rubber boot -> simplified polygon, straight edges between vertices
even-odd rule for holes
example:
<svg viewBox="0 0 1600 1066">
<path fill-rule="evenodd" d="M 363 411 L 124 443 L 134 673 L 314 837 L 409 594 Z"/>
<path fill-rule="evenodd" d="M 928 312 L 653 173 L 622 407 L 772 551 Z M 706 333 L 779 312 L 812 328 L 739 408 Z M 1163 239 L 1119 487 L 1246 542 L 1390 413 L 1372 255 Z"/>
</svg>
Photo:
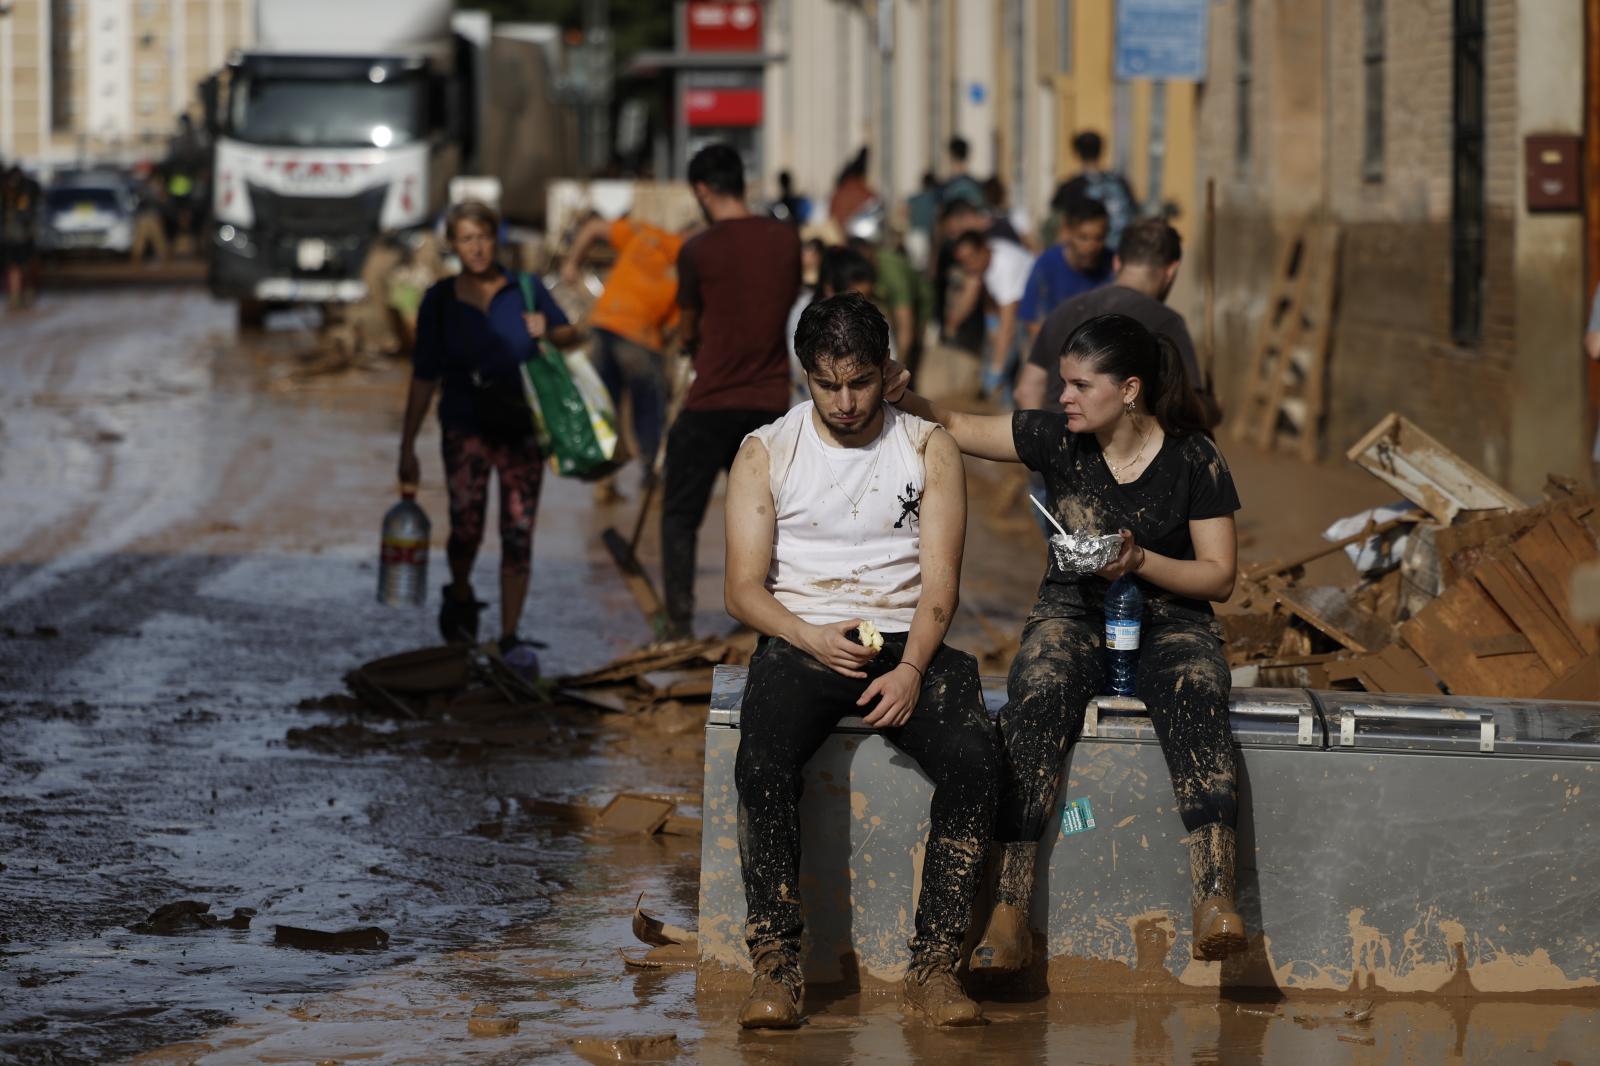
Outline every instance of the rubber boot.
<svg viewBox="0 0 1600 1066">
<path fill-rule="evenodd" d="M 966 1026 L 982 1024 L 984 1019 L 981 1007 L 967 995 L 955 976 L 956 959 L 914 960 L 903 985 L 906 1004 L 936 1026 Z"/>
<path fill-rule="evenodd" d="M 801 1006 L 804 985 L 797 954 L 784 945 L 774 945 L 757 950 L 751 991 L 739 1012 L 739 1024 L 745 1029 L 768 1028 L 795 1028 L 802 1021 Z"/>
<path fill-rule="evenodd" d="M 1028 967 L 1032 960 L 1032 933 L 1029 921 L 1037 843 L 1028 842 L 999 844 L 1000 870 L 995 903 L 981 940 L 972 952 L 968 968 L 975 973 L 1001 974 L 1018 972 Z"/>
<path fill-rule="evenodd" d="M 1236 838 L 1234 829 L 1215 822 L 1195 832 L 1190 839 L 1190 862 L 1192 882 L 1193 926 L 1192 957 L 1202 961 L 1216 961 L 1245 951 L 1247 946 L 1243 922 L 1236 910 L 1235 895 Z"/>
</svg>

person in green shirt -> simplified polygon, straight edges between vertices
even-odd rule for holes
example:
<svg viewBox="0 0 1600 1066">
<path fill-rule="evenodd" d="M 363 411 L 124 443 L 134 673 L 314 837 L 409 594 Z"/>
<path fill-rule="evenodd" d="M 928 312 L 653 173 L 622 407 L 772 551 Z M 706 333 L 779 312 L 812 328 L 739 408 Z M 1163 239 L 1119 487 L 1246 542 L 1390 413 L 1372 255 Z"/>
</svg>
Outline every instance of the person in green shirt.
<svg viewBox="0 0 1600 1066">
<path fill-rule="evenodd" d="M 926 276 L 913 268 L 906 253 L 891 240 L 878 244 L 854 237 L 849 244 L 875 266 L 877 277 L 872 296 L 891 323 L 895 350 L 902 364 L 914 377 L 922 352 L 922 333 L 931 308 L 931 290 Z"/>
</svg>

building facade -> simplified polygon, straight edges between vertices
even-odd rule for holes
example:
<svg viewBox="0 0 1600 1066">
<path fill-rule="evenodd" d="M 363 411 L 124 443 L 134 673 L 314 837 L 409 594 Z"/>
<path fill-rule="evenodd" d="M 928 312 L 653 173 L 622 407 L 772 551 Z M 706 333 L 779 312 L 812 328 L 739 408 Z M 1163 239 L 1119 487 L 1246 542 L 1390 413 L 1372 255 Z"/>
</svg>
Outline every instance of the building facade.
<svg viewBox="0 0 1600 1066">
<path fill-rule="evenodd" d="M 767 178 L 787 168 L 801 190 L 824 200 L 843 164 L 867 145 L 872 183 L 892 205 L 917 192 L 924 172 L 947 173 L 945 146 L 952 135 L 964 136 L 971 148 L 970 171 L 977 177 L 999 176 L 1013 205 L 1040 221 L 1057 184 L 1077 169 L 1069 148 L 1073 134 L 1088 127 L 1103 133 L 1111 159 L 1130 177 L 1139 196 L 1172 206 L 1180 229 L 1195 221 L 1194 84 L 1117 81 L 1112 70 L 1115 0 L 770 0 L 764 6 L 766 55 L 761 153 Z"/>
<path fill-rule="evenodd" d="M 1404 414 L 1522 495 L 1535 495 L 1549 472 L 1587 477 L 1589 434 L 1581 343 L 1585 314 L 1585 215 L 1580 206 L 1540 203 L 1536 149 L 1579 151 L 1586 118 L 1584 5 L 1515 0 L 1218 0 L 1212 11 L 1208 79 L 1199 103 L 1199 183 L 1215 180 L 1218 205 L 1216 239 L 1219 381 L 1235 406 L 1262 317 L 1280 240 L 1305 218 L 1332 219 L 1340 226 L 1342 247 L 1328 370 L 1327 453 L 1339 453 L 1392 409 Z"/>
<path fill-rule="evenodd" d="M 13 0 L 0 6 L 0 156 L 43 169 L 93 162 L 129 162 L 161 155 L 181 113 L 199 119 L 198 83 L 221 66 L 229 52 L 253 39 L 255 0 Z"/>
</svg>

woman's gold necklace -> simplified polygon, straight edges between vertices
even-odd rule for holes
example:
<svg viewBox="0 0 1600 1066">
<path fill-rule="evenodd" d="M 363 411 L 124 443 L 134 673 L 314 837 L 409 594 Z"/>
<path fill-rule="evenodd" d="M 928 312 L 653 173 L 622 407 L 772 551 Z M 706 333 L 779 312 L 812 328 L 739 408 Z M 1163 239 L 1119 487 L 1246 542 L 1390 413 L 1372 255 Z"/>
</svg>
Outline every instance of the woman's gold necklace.
<svg viewBox="0 0 1600 1066">
<path fill-rule="evenodd" d="M 1139 449 L 1132 459 L 1120 466 L 1115 465 L 1106 457 L 1103 451 L 1102 455 L 1115 480 L 1121 483 L 1123 473 L 1135 466 L 1142 457 L 1144 450 L 1153 434 L 1154 425 L 1152 424 L 1147 431 L 1142 441 Z"/>
</svg>

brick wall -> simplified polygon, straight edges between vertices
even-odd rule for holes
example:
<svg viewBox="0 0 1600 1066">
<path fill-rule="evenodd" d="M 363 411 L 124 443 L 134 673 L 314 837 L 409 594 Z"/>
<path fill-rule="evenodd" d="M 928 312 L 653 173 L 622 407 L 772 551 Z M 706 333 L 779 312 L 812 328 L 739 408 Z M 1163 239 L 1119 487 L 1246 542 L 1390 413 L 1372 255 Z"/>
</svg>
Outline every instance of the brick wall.
<svg viewBox="0 0 1600 1066">
<path fill-rule="evenodd" d="M 1237 398 L 1271 279 L 1277 242 L 1296 220 L 1321 208 L 1340 221 L 1343 235 L 1339 300 L 1329 366 L 1330 402 L 1325 454 L 1336 456 L 1389 410 L 1400 410 L 1496 476 L 1504 474 L 1510 429 L 1509 372 L 1515 345 L 1514 218 L 1519 149 L 1516 113 L 1516 0 L 1489 0 L 1486 31 L 1487 207 L 1485 302 L 1482 341 L 1465 349 L 1450 337 L 1453 5 L 1449 0 L 1387 0 L 1385 17 L 1384 168 L 1379 181 L 1363 176 L 1365 90 L 1362 3 L 1350 0 L 1254 0 L 1253 152 L 1249 168 L 1241 173 L 1235 164 L 1235 0 L 1225 0 L 1212 8 L 1211 71 L 1201 103 L 1202 175 L 1217 175 L 1219 195 L 1218 244 L 1219 375 L 1229 393 Z"/>
</svg>

